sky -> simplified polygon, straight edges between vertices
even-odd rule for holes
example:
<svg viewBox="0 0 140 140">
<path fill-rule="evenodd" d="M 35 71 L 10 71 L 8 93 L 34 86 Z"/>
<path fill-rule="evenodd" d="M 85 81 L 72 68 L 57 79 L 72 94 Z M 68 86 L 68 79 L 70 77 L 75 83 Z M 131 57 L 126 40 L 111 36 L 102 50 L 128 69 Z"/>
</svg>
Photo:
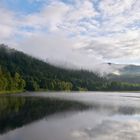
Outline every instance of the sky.
<svg viewBox="0 0 140 140">
<path fill-rule="evenodd" d="M 140 64 L 140 0 L 0 0 L 0 42 L 8 45 L 19 50 L 21 50 L 29 54 L 45 60 L 50 61 L 53 63 L 61 63 L 70 66 L 85 68 L 90 69 L 100 69 L 101 64 L 106 65 L 105 63 L 110 62 L 120 64 Z M 104 69 L 109 68 L 106 66 L 104 66 Z"/>
</svg>

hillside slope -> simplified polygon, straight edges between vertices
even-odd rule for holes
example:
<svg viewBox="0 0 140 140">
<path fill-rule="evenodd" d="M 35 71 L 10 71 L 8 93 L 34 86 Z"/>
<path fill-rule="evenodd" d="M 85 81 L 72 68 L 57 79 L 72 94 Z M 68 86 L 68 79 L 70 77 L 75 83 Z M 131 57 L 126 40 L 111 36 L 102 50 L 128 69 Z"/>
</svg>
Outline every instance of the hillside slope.
<svg viewBox="0 0 140 140">
<path fill-rule="evenodd" d="M 17 92 L 25 90 L 32 91 L 46 90 L 53 91 L 65 91 L 63 90 L 69 91 L 73 90 L 74 91 L 84 90 L 93 91 L 117 91 L 140 90 L 140 84 L 136 84 L 114 79 L 108 78 L 108 79 L 100 76 L 97 74 L 84 70 L 78 70 L 66 69 L 54 66 L 50 64 L 19 51 L 12 49 L 11 49 L 4 45 L 0 45 L 0 93 L 5 93 Z"/>
<path fill-rule="evenodd" d="M 18 76 L 17 80 L 22 81 L 22 82 L 18 84 L 23 86 L 20 87 L 23 88 L 27 90 L 32 90 L 30 91 L 43 89 L 50 90 L 96 90 L 101 89 L 102 86 L 105 81 L 105 79 L 101 77 L 94 73 L 86 71 L 80 70 L 68 70 L 56 67 L 40 60 L 13 49 L 8 48 L 4 45 L 0 45 L 0 62 L 1 72 L 3 75 L 7 75 L 3 73 L 9 73 L 7 74 L 13 79 L 13 83 L 15 81 L 16 77 L 17 74 Z M 9 82 L 9 80 L 6 81 Z"/>
</svg>

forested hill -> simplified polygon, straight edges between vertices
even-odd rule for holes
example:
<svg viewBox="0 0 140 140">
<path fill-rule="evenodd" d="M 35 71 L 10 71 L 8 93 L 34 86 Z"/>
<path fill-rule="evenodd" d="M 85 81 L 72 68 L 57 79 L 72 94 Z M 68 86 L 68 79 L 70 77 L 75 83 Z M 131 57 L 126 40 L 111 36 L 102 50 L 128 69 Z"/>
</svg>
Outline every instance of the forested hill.
<svg viewBox="0 0 140 140">
<path fill-rule="evenodd" d="M 104 90 L 140 90 L 140 85 L 138 84 L 131 84 L 119 82 L 111 82 L 102 77 L 99 76 L 99 75 L 92 72 L 81 70 L 70 70 L 56 67 L 43 61 L 28 55 L 24 53 L 10 48 L 2 44 L 1 46 L 0 44 L 0 93 L 15 92 L 26 90 L 31 91 L 47 90 L 52 91 L 60 91 L 65 90 L 69 91 L 74 90 L 74 91 L 85 90 L 95 91 Z"/>
<path fill-rule="evenodd" d="M 56 67 L 33 57 L 25 54 L 22 52 L 12 49 L 11 49 L 6 46 L 2 44 L 1 46 L 0 44 L 0 89 L 1 91 L 10 90 L 19 90 L 23 89 L 32 91 L 37 90 L 45 89 L 46 90 L 95 90 L 99 90 L 105 81 L 105 80 L 96 74 L 95 74 L 91 72 L 80 70 L 68 70 Z"/>
</svg>

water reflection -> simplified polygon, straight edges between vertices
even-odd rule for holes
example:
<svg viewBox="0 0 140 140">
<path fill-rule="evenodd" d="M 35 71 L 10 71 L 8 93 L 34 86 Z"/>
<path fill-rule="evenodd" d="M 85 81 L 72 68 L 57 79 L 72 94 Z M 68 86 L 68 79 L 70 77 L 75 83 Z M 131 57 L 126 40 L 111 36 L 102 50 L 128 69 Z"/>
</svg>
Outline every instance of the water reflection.
<svg viewBox="0 0 140 140">
<path fill-rule="evenodd" d="M 87 109 L 91 106 L 74 101 L 66 101 L 58 99 L 50 98 L 32 97 L 23 97 L 17 96 L 19 97 L 13 96 L 3 96 L 1 97 L 0 98 L 0 133 L 4 133 L 10 130 L 15 128 L 20 127 L 31 122 L 48 116 L 52 114 L 64 111 L 73 110 L 80 110 Z"/>
<path fill-rule="evenodd" d="M 140 122 L 135 120 L 135 121 L 130 120 L 128 121 L 121 122 L 116 120 L 104 120 L 103 122 L 90 130 L 89 129 L 85 129 L 81 131 L 76 131 L 77 135 L 75 135 L 74 134 L 73 139 L 80 140 L 112 140 L 139 140 L 140 138 Z"/>
<path fill-rule="evenodd" d="M 0 140 L 43 140 L 45 139 L 52 140 L 111 140 L 115 139 L 116 140 L 133 140 L 140 140 L 140 103 L 138 99 L 134 100 L 133 98 L 127 97 L 119 97 L 113 93 L 111 96 L 103 96 L 95 95 L 97 96 L 89 95 L 82 95 L 78 94 L 74 95 L 68 95 L 66 99 L 59 98 L 49 97 L 42 96 L 40 95 L 35 97 L 31 96 L 1 96 L 0 99 Z M 73 96 L 70 99 L 68 96 Z M 86 96 L 88 98 L 82 98 Z"/>
</svg>

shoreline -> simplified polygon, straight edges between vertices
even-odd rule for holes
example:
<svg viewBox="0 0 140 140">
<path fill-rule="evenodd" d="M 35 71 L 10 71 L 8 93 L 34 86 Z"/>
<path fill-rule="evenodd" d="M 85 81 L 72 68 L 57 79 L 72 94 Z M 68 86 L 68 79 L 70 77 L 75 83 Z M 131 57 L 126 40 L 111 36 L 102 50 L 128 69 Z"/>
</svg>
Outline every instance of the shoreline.
<svg viewBox="0 0 140 140">
<path fill-rule="evenodd" d="M 89 92 L 87 93 L 94 92 L 116 92 L 125 93 L 129 93 L 133 92 L 136 93 L 140 93 L 140 91 L 116 91 L 118 90 L 114 91 L 102 91 L 104 90 L 98 91 L 63 91 L 65 90 L 59 91 L 50 91 L 48 90 L 44 91 L 46 90 L 32 91 L 20 90 L 17 90 L 13 91 L 0 91 L 0 95 L 4 95 L 8 94 L 6 95 L 13 94 L 19 94 L 27 92 L 31 93 L 32 92 L 36 92 L 34 93 L 41 92 L 46 92 L 46 93 L 50 92 L 54 93 L 52 92 L 66 92 L 70 93 L 75 92 L 84 93 Z"/>
</svg>

